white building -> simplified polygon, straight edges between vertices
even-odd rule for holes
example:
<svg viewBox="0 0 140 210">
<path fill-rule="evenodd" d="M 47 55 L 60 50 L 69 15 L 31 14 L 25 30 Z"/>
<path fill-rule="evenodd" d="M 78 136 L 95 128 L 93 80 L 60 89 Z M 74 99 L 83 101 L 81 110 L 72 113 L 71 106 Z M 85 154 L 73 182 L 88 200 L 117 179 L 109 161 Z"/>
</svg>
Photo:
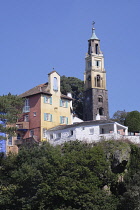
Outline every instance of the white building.
<svg viewBox="0 0 140 210">
<path fill-rule="evenodd" d="M 116 122 L 109 120 L 99 120 L 95 121 L 86 121 L 70 125 L 63 125 L 57 126 L 53 128 L 47 130 L 46 136 L 48 141 L 55 146 L 55 145 L 59 145 L 65 143 L 63 142 L 73 141 L 77 140 L 89 143 L 96 142 L 97 142 L 103 139 L 120 139 L 124 137 L 122 136 L 128 136 L 128 127 L 122 125 Z"/>
</svg>

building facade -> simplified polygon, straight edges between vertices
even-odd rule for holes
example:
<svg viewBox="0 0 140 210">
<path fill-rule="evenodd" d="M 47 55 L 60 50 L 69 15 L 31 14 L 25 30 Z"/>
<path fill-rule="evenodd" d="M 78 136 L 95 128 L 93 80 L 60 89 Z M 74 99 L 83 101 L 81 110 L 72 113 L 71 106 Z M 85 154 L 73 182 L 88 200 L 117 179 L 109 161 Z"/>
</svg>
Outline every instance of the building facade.
<svg viewBox="0 0 140 210">
<path fill-rule="evenodd" d="M 83 114 L 84 121 L 92 120 L 96 120 L 96 117 L 99 113 L 101 121 L 102 120 L 108 120 L 109 116 L 108 105 L 108 93 L 106 87 L 106 72 L 104 66 L 104 57 L 102 51 L 101 53 L 100 45 L 100 41 L 96 35 L 95 32 L 94 23 L 93 25 L 92 31 L 92 35 L 91 37 L 88 41 L 88 53 L 86 54 L 85 63 L 84 84 L 85 88 L 84 95 L 84 116 Z"/>
<path fill-rule="evenodd" d="M 84 142 L 89 143 L 93 143 L 97 142 L 101 140 L 106 140 L 113 139 L 117 140 L 122 139 L 125 137 L 126 139 L 128 136 L 128 127 L 122 125 L 116 122 L 109 120 L 98 120 L 96 121 L 88 121 L 82 122 L 75 124 L 71 125 L 59 126 L 53 127 L 55 128 L 48 129 L 47 134 L 47 140 L 53 145 L 60 145 L 66 142 L 78 140 Z"/>
<path fill-rule="evenodd" d="M 17 132 L 17 138 L 16 145 L 21 144 L 23 140 L 33 139 L 37 142 L 41 141 L 42 139 L 46 140 L 46 131 L 50 128 L 54 127 L 58 125 L 68 125 L 72 123 L 72 111 L 71 104 L 72 98 L 68 96 L 61 94 L 60 89 L 60 75 L 55 71 L 54 71 L 48 74 L 48 82 L 44 84 L 39 85 L 31 89 L 20 95 L 25 101 L 25 103 L 23 109 L 23 113 L 21 117 L 18 121 L 16 125 L 18 129 Z"/>
</svg>

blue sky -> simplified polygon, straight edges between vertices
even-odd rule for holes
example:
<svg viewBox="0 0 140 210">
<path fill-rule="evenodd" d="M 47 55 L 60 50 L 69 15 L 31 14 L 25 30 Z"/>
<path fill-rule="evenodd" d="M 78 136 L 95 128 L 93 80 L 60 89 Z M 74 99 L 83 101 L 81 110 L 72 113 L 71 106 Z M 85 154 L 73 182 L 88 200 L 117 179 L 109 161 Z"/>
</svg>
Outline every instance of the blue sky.
<svg viewBox="0 0 140 210">
<path fill-rule="evenodd" d="M 42 0 L 0 0 L 0 69 L 1 73 L 0 80 L 0 96 L 9 92 L 13 94 L 20 94 L 37 85 L 46 82 L 48 73 L 54 68 L 60 75 L 73 76 L 83 80 L 83 76 L 85 68 L 85 55 L 87 51 L 87 41 L 91 35 L 92 21 L 95 21 L 96 34 L 101 41 L 101 50 L 103 51 L 105 59 L 105 67 L 107 74 L 107 86 L 109 97 L 109 105 L 110 117 L 116 110 L 122 110 L 131 111 L 136 110 L 140 111 L 140 96 L 139 98 L 140 83 L 140 0 L 118 0 L 116 1 L 110 0 Z"/>
</svg>

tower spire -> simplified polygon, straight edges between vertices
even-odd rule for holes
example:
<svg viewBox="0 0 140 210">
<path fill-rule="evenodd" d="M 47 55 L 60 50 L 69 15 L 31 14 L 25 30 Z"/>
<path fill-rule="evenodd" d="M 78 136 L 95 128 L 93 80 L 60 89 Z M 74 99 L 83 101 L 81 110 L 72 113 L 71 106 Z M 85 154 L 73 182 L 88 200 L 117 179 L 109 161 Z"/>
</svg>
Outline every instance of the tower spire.
<svg viewBox="0 0 140 210">
<path fill-rule="evenodd" d="M 95 33 L 95 27 L 94 29 L 95 21 L 93 21 L 92 24 L 92 35 L 90 39 L 95 39 L 99 40 Z"/>
</svg>

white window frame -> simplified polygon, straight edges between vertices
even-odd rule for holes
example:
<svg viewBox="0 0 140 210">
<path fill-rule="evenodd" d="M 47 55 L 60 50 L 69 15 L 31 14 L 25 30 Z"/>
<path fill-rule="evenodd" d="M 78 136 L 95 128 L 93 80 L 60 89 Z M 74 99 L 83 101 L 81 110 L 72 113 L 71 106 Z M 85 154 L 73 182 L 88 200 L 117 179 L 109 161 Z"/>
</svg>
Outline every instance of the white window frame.
<svg viewBox="0 0 140 210">
<path fill-rule="evenodd" d="M 30 131 L 30 137 L 33 137 L 34 135 L 34 130 L 32 128 Z"/>
<path fill-rule="evenodd" d="M 24 122 L 29 122 L 29 115 L 27 114 L 25 115 L 24 116 Z"/>
<path fill-rule="evenodd" d="M 73 130 L 70 130 L 70 136 L 73 136 L 74 132 Z"/>
<path fill-rule="evenodd" d="M 52 114 L 48 113 L 44 113 L 44 121 L 52 122 Z"/>
<path fill-rule="evenodd" d="M 43 138 L 46 138 L 47 136 L 47 129 L 43 128 Z"/>
<path fill-rule="evenodd" d="M 33 112 L 33 116 L 36 117 L 36 112 Z"/>
<path fill-rule="evenodd" d="M 51 97 L 49 96 L 44 95 L 44 103 L 49 104 L 51 104 Z"/>
<path fill-rule="evenodd" d="M 56 139 L 60 139 L 61 137 L 61 133 L 56 133 Z"/>
</svg>

